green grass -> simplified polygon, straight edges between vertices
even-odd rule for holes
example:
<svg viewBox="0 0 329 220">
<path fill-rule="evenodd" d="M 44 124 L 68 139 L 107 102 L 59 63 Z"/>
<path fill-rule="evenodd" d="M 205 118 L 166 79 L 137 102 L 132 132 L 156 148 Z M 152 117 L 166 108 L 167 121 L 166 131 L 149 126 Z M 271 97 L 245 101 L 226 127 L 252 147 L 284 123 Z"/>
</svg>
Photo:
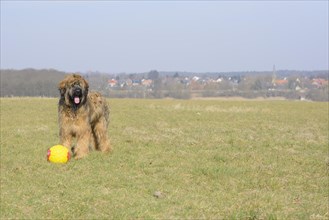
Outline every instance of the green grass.
<svg viewBox="0 0 329 220">
<path fill-rule="evenodd" d="M 328 180 L 329 168 L 328 145 L 328 103 L 282 101 L 158 100 L 115 99 L 109 101 L 111 108 L 111 122 L 109 132 L 114 150 L 111 155 L 104 155 L 98 152 L 93 152 L 87 157 L 81 160 L 72 160 L 63 166 L 46 162 L 46 152 L 48 147 L 58 144 L 57 99 L 35 98 L 2 98 L 1 103 L 1 219 L 133 219 L 137 218 L 150 219 L 325 219 L 329 217 L 328 202 Z M 163 195 L 158 199 L 154 195 L 157 190 Z"/>
</svg>

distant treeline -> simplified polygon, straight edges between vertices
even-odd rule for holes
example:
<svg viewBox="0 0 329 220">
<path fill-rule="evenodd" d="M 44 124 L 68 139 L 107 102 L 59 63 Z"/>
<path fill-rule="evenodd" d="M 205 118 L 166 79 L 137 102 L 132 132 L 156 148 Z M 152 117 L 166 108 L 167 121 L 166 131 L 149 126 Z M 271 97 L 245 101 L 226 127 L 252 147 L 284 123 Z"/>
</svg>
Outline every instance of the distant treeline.
<svg viewBox="0 0 329 220">
<path fill-rule="evenodd" d="M 229 97 L 238 96 L 246 98 L 269 97 L 284 97 L 288 99 L 295 99 L 321 101 L 329 101 L 328 88 L 328 83 L 329 73 L 327 70 L 321 71 L 288 71 L 266 72 L 212 73 L 159 72 L 155 70 L 151 70 L 150 72 L 129 74 L 111 74 L 92 72 L 81 74 L 89 81 L 90 90 L 97 90 L 107 97 L 114 98 L 168 98 L 187 99 L 195 97 Z M 57 85 L 68 73 L 59 71 L 52 69 L 25 69 L 21 70 L 3 69 L 0 74 L 1 84 L 1 97 L 29 96 L 46 97 L 59 97 Z"/>
<path fill-rule="evenodd" d="M 56 97 L 59 95 L 57 86 L 59 82 L 63 78 L 66 73 L 62 72 L 52 69 L 44 69 L 40 70 L 32 69 L 26 69 L 22 70 L 1 70 L 1 97 L 24 96 L 31 96 L 52 97 Z"/>
</svg>

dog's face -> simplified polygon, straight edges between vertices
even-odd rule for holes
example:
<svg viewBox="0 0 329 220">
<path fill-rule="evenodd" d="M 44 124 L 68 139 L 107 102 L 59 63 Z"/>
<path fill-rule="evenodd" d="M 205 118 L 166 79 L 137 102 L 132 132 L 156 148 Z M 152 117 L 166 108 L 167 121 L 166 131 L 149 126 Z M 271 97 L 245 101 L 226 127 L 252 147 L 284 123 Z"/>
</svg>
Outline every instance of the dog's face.
<svg viewBox="0 0 329 220">
<path fill-rule="evenodd" d="M 81 76 L 76 74 L 73 74 L 68 76 L 61 81 L 58 86 L 60 93 L 61 97 L 59 101 L 66 105 L 73 108 L 75 110 L 77 109 L 87 101 L 87 97 L 89 86 L 86 80 Z"/>
</svg>

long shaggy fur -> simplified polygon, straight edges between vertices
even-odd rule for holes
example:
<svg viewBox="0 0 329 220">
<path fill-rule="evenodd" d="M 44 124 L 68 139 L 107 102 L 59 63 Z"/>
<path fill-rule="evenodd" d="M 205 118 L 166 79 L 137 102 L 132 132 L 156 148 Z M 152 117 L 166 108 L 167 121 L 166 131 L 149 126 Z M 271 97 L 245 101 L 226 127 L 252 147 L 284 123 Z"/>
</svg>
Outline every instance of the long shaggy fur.
<svg viewBox="0 0 329 220">
<path fill-rule="evenodd" d="M 99 92 L 88 92 L 89 86 L 86 80 L 78 74 L 73 74 L 68 76 L 61 81 L 58 86 L 61 95 L 58 107 L 59 129 L 60 143 L 65 146 L 70 150 L 72 146 L 73 139 L 76 138 L 76 145 L 73 150 L 76 159 L 81 158 L 87 155 L 90 149 L 95 149 L 104 152 L 109 152 L 111 149 L 107 133 L 109 122 L 109 108 L 105 98 L 103 98 Z"/>
</svg>

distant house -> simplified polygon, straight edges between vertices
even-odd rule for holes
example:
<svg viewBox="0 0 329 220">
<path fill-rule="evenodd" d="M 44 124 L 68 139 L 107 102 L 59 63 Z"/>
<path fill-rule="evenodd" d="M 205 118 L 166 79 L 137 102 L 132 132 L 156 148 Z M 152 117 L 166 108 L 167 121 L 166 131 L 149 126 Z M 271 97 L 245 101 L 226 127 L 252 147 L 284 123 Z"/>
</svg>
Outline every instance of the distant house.
<svg viewBox="0 0 329 220">
<path fill-rule="evenodd" d="M 276 86 L 282 86 L 288 83 L 288 80 L 286 79 L 277 79 L 279 80 L 275 80 L 274 83 Z"/>
<path fill-rule="evenodd" d="M 320 78 L 316 78 L 312 80 L 312 85 L 318 88 L 320 88 L 324 86 L 328 85 L 328 80 L 327 80 Z"/>
<path fill-rule="evenodd" d="M 141 80 L 136 79 L 132 81 L 132 86 L 139 86 L 141 84 Z"/>
<path fill-rule="evenodd" d="M 219 78 L 215 81 L 218 83 L 222 82 L 223 80 L 223 78 Z"/>
<path fill-rule="evenodd" d="M 195 82 L 198 81 L 200 78 L 201 77 L 195 76 L 191 79 Z"/>
<path fill-rule="evenodd" d="M 146 87 L 151 87 L 151 86 L 153 82 L 153 80 L 149 79 L 142 79 L 141 82 L 142 85 Z"/>
<path fill-rule="evenodd" d="M 108 79 L 108 85 L 111 87 L 115 87 L 118 83 L 118 81 L 114 79 L 110 79 L 109 81 Z"/>
</svg>

